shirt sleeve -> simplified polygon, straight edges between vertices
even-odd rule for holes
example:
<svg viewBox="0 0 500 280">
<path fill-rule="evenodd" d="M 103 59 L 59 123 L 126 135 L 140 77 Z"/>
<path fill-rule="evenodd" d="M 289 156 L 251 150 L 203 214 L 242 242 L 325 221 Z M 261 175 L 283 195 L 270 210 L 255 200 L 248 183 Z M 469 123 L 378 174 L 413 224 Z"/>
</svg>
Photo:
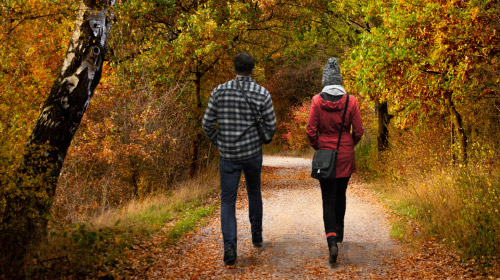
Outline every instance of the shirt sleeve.
<svg viewBox="0 0 500 280">
<path fill-rule="evenodd" d="M 271 97 L 269 93 L 268 93 L 265 100 L 264 101 L 264 105 L 262 115 L 262 119 L 263 117 L 266 126 L 272 137 L 275 133 L 276 129 L 276 119 L 274 110 Z"/>
<path fill-rule="evenodd" d="M 316 150 L 318 149 L 318 132 L 319 118 L 316 106 L 315 105 L 315 98 L 313 98 L 310 109 L 308 121 L 306 129 L 307 137 L 310 145 Z"/>
<path fill-rule="evenodd" d="M 362 122 L 360 110 L 356 99 L 354 99 L 354 104 L 353 109 L 351 113 L 352 125 L 352 133 L 354 144 L 355 145 L 360 141 L 364 131 L 363 123 Z"/>
<path fill-rule="evenodd" d="M 217 114 L 217 105 L 216 100 L 214 96 L 216 92 L 216 90 L 214 90 L 211 95 L 209 99 L 208 104 L 202 123 L 202 127 L 204 131 L 207 136 L 216 147 L 217 147 L 217 143 L 218 131 L 216 128 Z"/>
</svg>

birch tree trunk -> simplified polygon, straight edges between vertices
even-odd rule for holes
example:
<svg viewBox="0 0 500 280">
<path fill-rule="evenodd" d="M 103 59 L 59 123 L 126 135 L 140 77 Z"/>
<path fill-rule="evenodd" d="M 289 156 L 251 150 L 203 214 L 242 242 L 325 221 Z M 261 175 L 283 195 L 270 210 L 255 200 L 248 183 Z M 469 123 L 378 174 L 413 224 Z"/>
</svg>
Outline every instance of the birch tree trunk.
<svg viewBox="0 0 500 280">
<path fill-rule="evenodd" d="M 15 185 L 9 194 L 3 202 L 5 207 L 1 218 L 3 224 L 0 230 L 2 237 L 0 241 L 2 253 L 0 259 L 0 267 L 4 271 L 4 275 L 18 277 L 26 256 L 40 241 L 45 236 L 48 219 L 54 196 L 59 175 L 69 146 L 100 80 L 106 47 L 113 16 L 114 0 L 82 0 L 74 32 L 69 45 L 60 74 L 52 86 L 50 94 L 44 103 L 31 135 L 27 140 L 23 164 L 18 171 Z"/>
</svg>

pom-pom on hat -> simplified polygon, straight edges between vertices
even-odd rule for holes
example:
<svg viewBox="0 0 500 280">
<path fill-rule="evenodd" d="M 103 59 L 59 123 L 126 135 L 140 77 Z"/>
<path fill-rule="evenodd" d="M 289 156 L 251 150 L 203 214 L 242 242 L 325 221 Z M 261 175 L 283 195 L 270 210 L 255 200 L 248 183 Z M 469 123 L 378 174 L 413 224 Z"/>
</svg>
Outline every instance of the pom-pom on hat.
<svg viewBox="0 0 500 280">
<path fill-rule="evenodd" d="M 324 67 L 323 72 L 322 83 L 324 86 L 333 85 L 342 85 L 342 79 L 340 71 L 340 68 L 338 64 L 337 58 L 333 57 L 329 58 Z"/>
</svg>

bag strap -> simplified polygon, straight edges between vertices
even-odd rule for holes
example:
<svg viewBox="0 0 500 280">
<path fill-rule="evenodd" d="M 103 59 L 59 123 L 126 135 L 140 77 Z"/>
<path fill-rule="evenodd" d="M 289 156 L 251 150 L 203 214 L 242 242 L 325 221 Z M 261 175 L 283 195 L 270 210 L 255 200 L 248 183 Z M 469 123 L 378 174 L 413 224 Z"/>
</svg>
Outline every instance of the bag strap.
<svg viewBox="0 0 500 280">
<path fill-rule="evenodd" d="M 259 121 L 257 115 L 253 109 L 246 95 L 240 86 L 238 81 L 235 78 L 234 80 L 237 86 L 239 92 L 242 94 L 250 108 L 251 112 L 252 110 L 252 115 L 254 116 L 255 122 L 245 129 L 240 135 L 237 139 L 236 141 L 239 141 L 244 134 L 253 126 L 257 124 Z M 261 122 L 265 122 L 264 121 L 261 116 Z"/>
<path fill-rule="evenodd" d="M 347 98 L 344 112 L 342 118 L 341 127 L 340 131 L 337 145 L 337 151 L 336 149 L 337 153 L 339 150 L 340 142 L 343 129 L 344 121 L 345 121 L 345 117 L 348 106 L 349 99 L 349 95 L 347 95 L 347 97 L 345 98 Z"/>
<path fill-rule="evenodd" d="M 255 112 L 248 99 L 242 88 L 241 88 L 239 83 L 236 79 L 234 80 L 236 84 L 238 89 L 241 93 L 245 99 L 249 106 L 251 111 L 252 111 L 252 115 L 254 116 L 256 122 L 259 122 L 259 120 L 257 116 L 257 113 Z M 263 122 L 262 117 L 261 118 L 261 122 Z"/>
</svg>

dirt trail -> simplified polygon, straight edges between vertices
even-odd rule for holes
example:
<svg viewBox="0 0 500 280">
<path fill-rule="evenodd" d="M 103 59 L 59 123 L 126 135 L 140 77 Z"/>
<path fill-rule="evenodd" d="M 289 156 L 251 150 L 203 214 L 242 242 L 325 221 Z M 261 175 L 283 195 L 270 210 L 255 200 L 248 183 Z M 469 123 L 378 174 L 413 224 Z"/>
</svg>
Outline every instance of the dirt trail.
<svg viewBox="0 0 500 280">
<path fill-rule="evenodd" d="M 311 163 L 310 159 L 301 159 L 277 157 L 265 157 L 264 166 L 287 167 L 276 172 L 282 177 L 289 177 L 301 172 L 304 176 L 294 182 L 289 182 L 285 179 L 277 180 L 271 183 L 276 186 L 266 193 L 264 200 L 264 223 L 267 249 L 271 257 L 268 261 L 275 271 L 275 276 L 289 278 L 303 278 L 315 275 L 301 274 L 304 268 L 312 269 L 318 275 L 329 275 L 333 273 L 337 278 L 344 272 L 348 276 L 367 276 L 374 273 L 381 274 L 386 268 L 383 262 L 397 257 L 401 249 L 395 241 L 390 238 L 389 233 L 390 228 L 383 210 L 378 206 L 369 202 L 368 196 L 360 196 L 359 184 L 353 179 L 349 185 L 347 195 L 347 208 L 345 220 L 345 235 L 344 242 L 339 245 L 339 252 L 338 265 L 332 270 L 328 263 L 327 252 L 327 244 L 325 239 L 322 214 L 321 192 L 317 181 L 307 177 Z M 244 211 L 238 211 L 238 220 L 242 224 L 249 223 Z"/>
<path fill-rule="evenodd" d="M 354 176 L 348 186 L 344 242 L 339 245 L 338 264 L 333 267 L 328 264 L 327 244 L 324 235 L 320 189 L 317 181 L 309 177 L 310 159 L 274 157 L 265 156 L 264 161 L 263 179 L 262 183 L 264 211 L 263 231 L 264 243 L 263 248 L 256 248 L 252 246 L 245 189 L 241 181 L 237 205 L 238 233 L 238 259 L 235 267 L 225 267 L 222 260 L 223 250 L 219 213 L 204 226 L 182 238 L 176 245 L 165 246 L 161 235 L 155 236 L 143 252 L 142 262 L 131 268 L 134 278 L 143 279 L 304 279 L 438 279 L 453 278 L 458 272 L 453 258 L 443 257 L 436 253 L 408 257 L 407 250 L 388 235 L 390 227 L 384 210 L 375 203 L 373 197 L 361 187 Z M 426 248 L 431 252 L 442 252 L 439 248 Z"/>
</svg>

